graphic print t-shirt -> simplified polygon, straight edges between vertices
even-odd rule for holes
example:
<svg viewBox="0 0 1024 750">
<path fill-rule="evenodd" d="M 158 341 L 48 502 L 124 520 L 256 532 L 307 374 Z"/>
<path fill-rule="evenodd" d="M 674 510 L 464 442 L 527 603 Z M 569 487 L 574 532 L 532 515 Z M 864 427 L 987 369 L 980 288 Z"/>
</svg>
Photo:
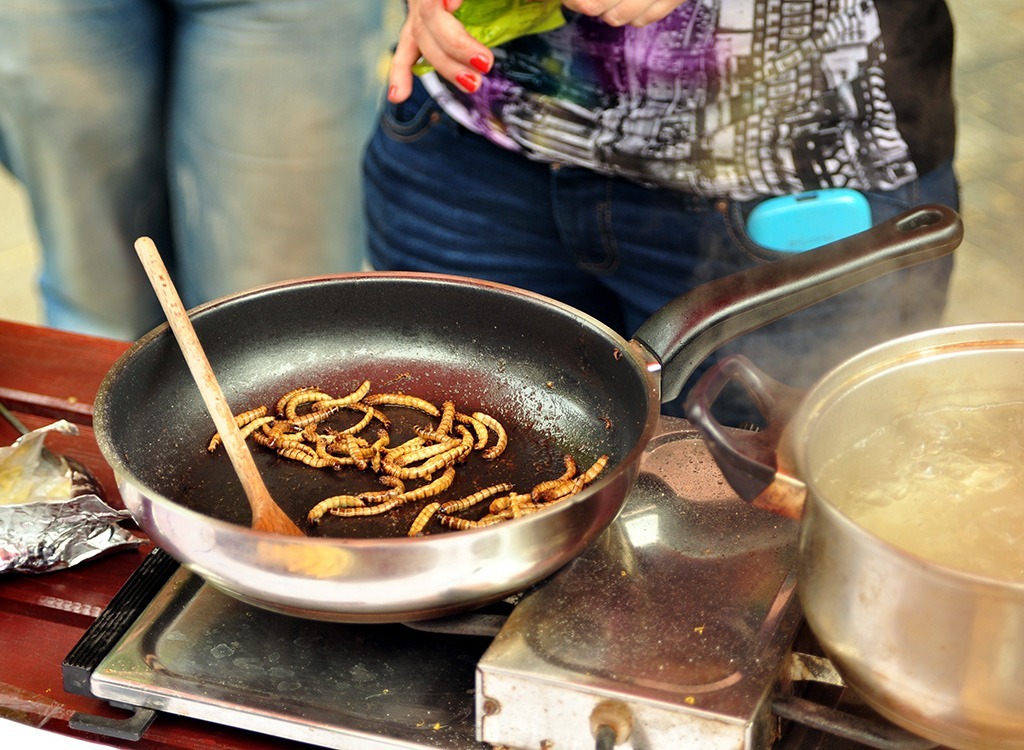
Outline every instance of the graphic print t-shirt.
<svg viewBox="0 0 1024 750">
<path fill-rule="evenodd" d="M 952 23 L 943 0 L 689 0 L 662 21 L 640 28 L 613 28 L 596 19 L 566 11 L 567 24 L 553 31 L 520 38 L 495 49 L 496 64 L 477 93 L 468 97 L 428 75 L 424 81 L 441 106 L 465 126 L 500 145 L 541 161 L 564 163 L 698 195 L 746 198 L 830 187 L 883 190 L 897 187 L 953 157 L 954 113 L 951 95 Z"/>
</svg>

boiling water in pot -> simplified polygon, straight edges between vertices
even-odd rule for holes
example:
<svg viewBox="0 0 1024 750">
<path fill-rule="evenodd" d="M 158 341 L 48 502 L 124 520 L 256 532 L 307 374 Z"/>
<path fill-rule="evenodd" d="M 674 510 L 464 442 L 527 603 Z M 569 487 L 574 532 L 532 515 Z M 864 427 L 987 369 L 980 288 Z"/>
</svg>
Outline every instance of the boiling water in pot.
<svg viewBox="0 0 1024 750">
<path fill-rule="evenodd" d="M 955 569 L 1000 579 L 1024 582 L 1024 401 L 965 408 L 944 408 L 903 417 L 882 428 L 830 459 L 818 474 L 821 492 L 841 511 L 869 532 L 907 551 Z"/>
</svg>

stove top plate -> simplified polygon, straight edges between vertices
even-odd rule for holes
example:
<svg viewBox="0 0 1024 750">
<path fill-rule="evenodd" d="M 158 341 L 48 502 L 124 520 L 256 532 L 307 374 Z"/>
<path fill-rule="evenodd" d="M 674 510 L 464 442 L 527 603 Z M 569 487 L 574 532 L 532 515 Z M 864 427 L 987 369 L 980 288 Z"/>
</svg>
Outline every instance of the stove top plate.
<svg viewBox="0 0 1024 750">
<path fill-rule="evenodd" d="M 617 522 L 582 555 L 520 602 L 478 666 L 477 714 L 481 737 L 492 744 L 516 747 L 592 747 L 591 715 L 599 705 L 625 711 L 639 737 L 637 746 L 673 748 L 764 748 L 775 738 L 769 703 L 783 661 L 801 623 L 795 592 L 796 522 L 772 515 L 739 501 L 721 476 L 698 435 L 684 422 L 667 422 L 644 454 L 639 478 Z"/>
</svg>

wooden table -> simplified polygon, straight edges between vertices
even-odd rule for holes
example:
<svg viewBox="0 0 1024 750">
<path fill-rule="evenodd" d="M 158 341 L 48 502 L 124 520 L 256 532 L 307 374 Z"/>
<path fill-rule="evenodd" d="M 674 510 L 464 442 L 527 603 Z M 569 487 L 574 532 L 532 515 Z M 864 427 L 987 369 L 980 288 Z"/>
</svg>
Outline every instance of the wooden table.
<svg viewBox="0 0 1024 750">
<path fill-rule="evenodd" d="M 37 575 L 14 573 L 0 574 L 0 717 L 53 732 L 138 750 L 161 748 L 301 748 L 309 746 L 170 715 L 160 715 L 139 742 L 102 738 L 69 728 L 69 719 L 76 712 L 123 719 L 124 714 L 95 698 L 70 694 L 64 690 L 60 663 L 153 547 L 147 540 L 138 550 L 119 552 L 62 571 Z M 47 447 L 80 460 L 100 480 L 110 505 L 123 509 L 112 473 L 98 449 L 91 430 L 92 406 L 103 376 L 130 344 L 0 320 L 0 400 L 31 430 L 61 418 L 77 423 L 82 433 L 77 437 L 51 433 L 47 438 Z M 0 420 L 0 445 L 9 445 L 19 434 L 4 420 Z"/>
</svg>

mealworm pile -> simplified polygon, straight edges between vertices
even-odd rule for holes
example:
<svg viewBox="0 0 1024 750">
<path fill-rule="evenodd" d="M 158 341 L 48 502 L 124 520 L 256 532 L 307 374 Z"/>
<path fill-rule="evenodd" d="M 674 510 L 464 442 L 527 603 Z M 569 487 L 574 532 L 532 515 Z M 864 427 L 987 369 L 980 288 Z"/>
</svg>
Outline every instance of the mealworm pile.
<svg viewBox="0 0 1024 750">
<path fill-rule="evenodd" d="M 465 462 L 475 450 L 486 462 L 498 458 L 508 446 L 507 432 L 498 420 L 483 412 L 463 413 L 449 400 L 439 407 L 424 399 L 402 393 L 372 393 L 369 379 L 352 392 L 338 397 L 311 385 L 290 390 L 279 398 L 273 408 L 265 405 L 234 415 L 243 436 L 287 459 L 298 461 L 314 469 L 338 470 L 346 467 L 375 473 L 384 489 L 356 494 L 338 494 L 321 500 L 307 513 L 307 521 L 316 526 L 326 514 L 342 517 L 357 517 L 383 514 L 409 504 L 426 501 L 407 531 L 408 536 L 424 536 L 429 522 L 436 517 L 442 526 L 457 530 L 474 528 L 516 518 L 573 496 L 593 481 L 607 465 L 608 455 L 604 455 L 581 474 L 572 455 L 564 455 L 564 472 L 521 493 L 509 482 L 496 483 L 461 498 L 440 500 L 455 480 L 456 466 Z M 398 445 L 391 446 L 391 420 L 379 407 L 401 407 L 421 412 L 437 421 L 414 429 L 415 436 Z M 332 429 L 327 421 L 342 409 L 363 413 L 357 423 L 344 429 Z M 489 499 L 488 514 L 476 521 L 459 515 Z M 222 439 L 214 433 L 207 450 L 214 453 Z M 362 436 L 376 423 L 373 440 Z"/>
</svg>

